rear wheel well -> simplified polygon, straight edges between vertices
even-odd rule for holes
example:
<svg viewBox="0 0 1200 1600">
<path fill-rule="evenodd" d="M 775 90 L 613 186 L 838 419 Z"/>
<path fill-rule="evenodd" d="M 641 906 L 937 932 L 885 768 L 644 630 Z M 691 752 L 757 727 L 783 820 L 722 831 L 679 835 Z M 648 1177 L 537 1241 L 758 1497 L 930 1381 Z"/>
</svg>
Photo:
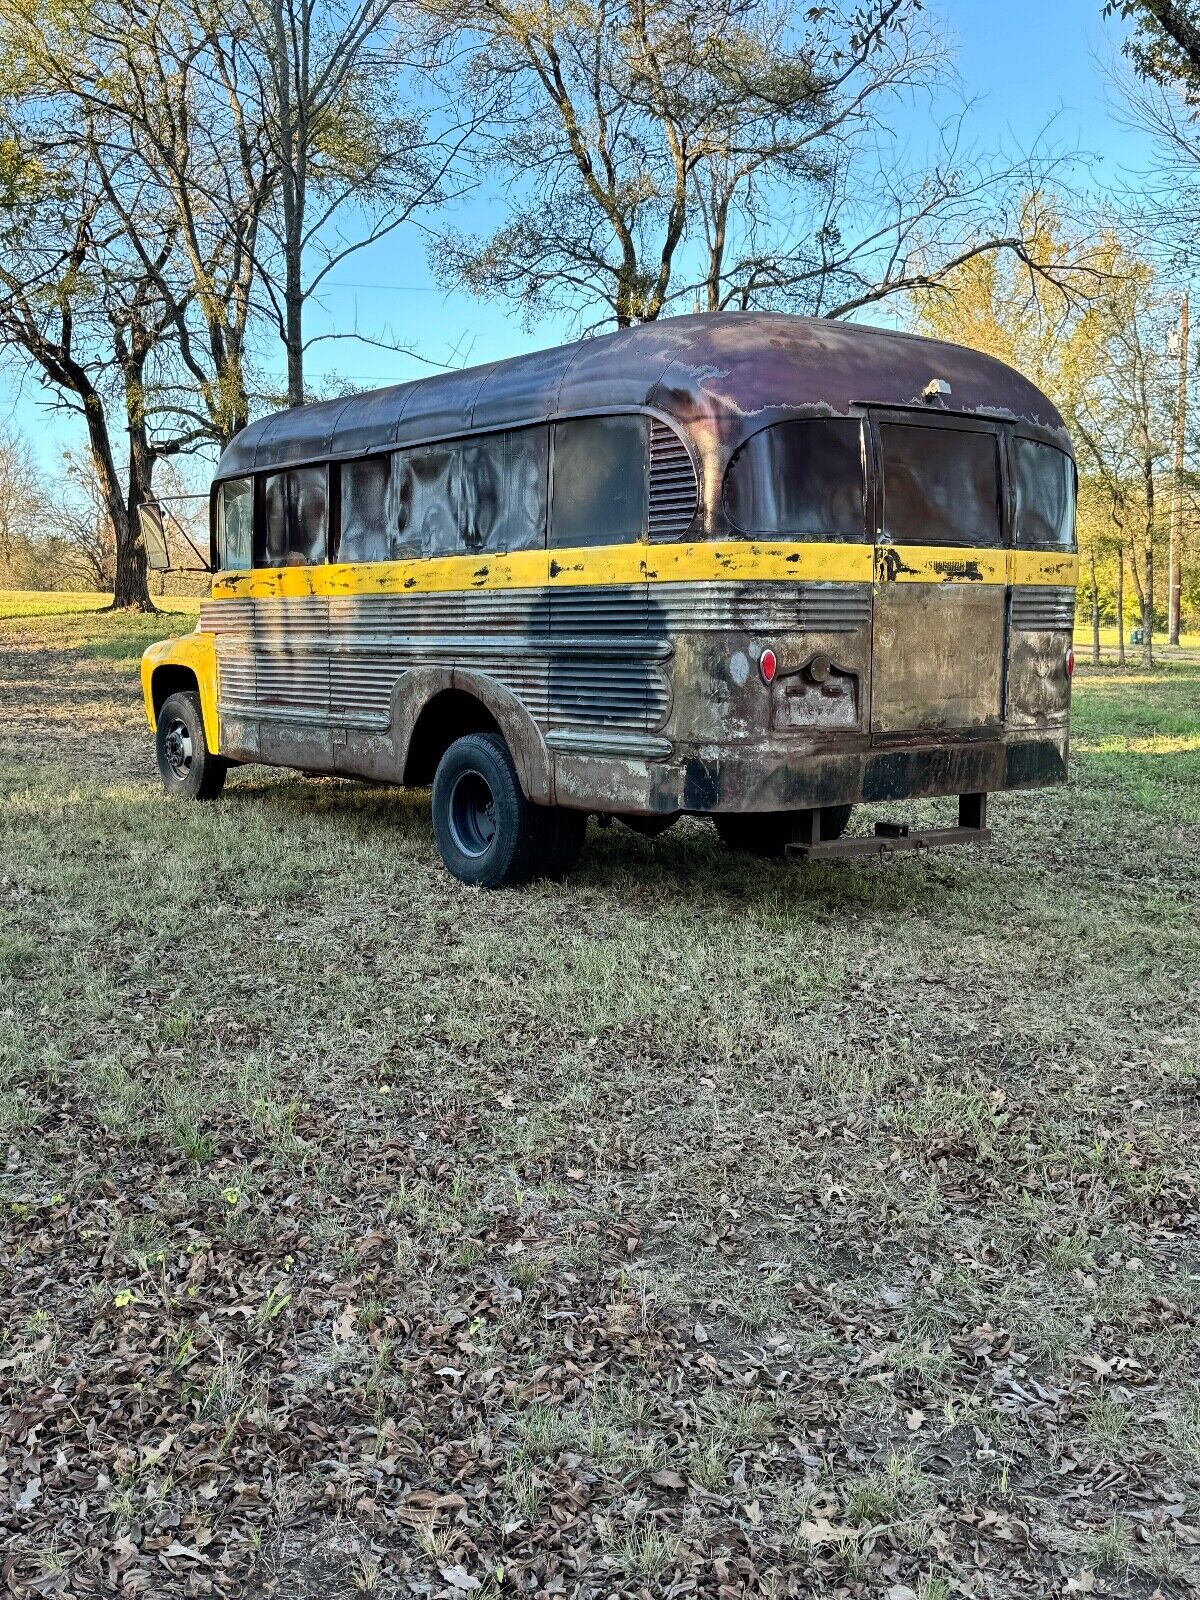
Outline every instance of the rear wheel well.
<svg viewBox="0 0 1200 1600">
<path fill-rule="evenodd" d="M 468 734 L 490 732 L 500 734 L 499 724 L 480 700 L 462 690 L 446 689 L 433 696 L 423 708 L 414 726 L 408 745 L 403 780 L 406 785 L 418 787 L 431 785 L 441 757 L 453 742 Z"/>
<path fill-rule="evenodd" d="M 199 686 L 196 674 L 189 668 L 177 665 L 167 664 L 154 669 L 151 679 L 151 690 L 152 702 L 156 718 L 167 698 L 174 693 L 189 692 L 198 693 Z"/>
</svg>

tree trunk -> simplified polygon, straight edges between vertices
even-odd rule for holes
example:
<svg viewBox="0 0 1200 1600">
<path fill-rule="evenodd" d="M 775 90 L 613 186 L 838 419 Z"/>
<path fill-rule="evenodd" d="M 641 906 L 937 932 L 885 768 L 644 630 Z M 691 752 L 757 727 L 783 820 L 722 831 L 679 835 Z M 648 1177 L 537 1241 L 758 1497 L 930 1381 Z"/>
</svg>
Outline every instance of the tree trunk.
<svg viewBox="0 0 1200 1600">
<path fill-rule="evenodd" d="M 1100 666 L 1100 618 L 1096 569 L 1096 559 L 1094 548 L 1090 553 L 1090 586 L 1092 643 L 1091 656 L 1092 666 Z"/>
<path fill-rule="evenodd" d="M 138 529 L 135 535 L 122 538 L 118 532 L 114 594 L 112 609 L 136 609 L 147 614 L 157 611 L 148 591 L 146 555 Z M 130 526 L 130 517 L 124 519 L 127 531 Z M 137 528 L 136 515 L 132 525 Z"/>
<path fill-rule="evenodd" d="M 287 252 L 285 292 L 285 344 L 287 359 L 288 403 L 289 407 L 302 406 L 305 401 L 303 332 L 303 296 L 298 248 L 294 254 L 290 243 Z"/>
<path fill-rule="evenodd" d="M 1168 643 L 1175 646 L 1179 644 L 1182 582 L 1183 478 L 1185 460 L 1188 370 L 1189 362 L 1189 296 L 1185 290 L 1181 300 L 1179 331 L 1179 367 L 1175 422 L 1174 457 L 1169 544 L 1168 585 Z"/>
<path fill-rule="evenodd" d="M 1154 590 L 1154 558 L 1153 539 L 1155 516 L 1155 489 L 1152 457 L 1147 456 L 1143 464 L 1145 488 L 1144 565 L 1144 581 L 1142 591 L 1142 622 L 1143 632 L 1141 662 L 1144 668 L 1153 668 Z"/>
<path fill-rule="evenodd" d="M 112 528 L 116 550 L 113 609 L 135 608 L 148 613 L 155 609 L 149 595 L 146 578 L 146 558 L 135 513 L 123 493 L 112 450 L 107 421 L 99 395 L 92 391 L 84 397 L 84 411 L 92 459 L 102 496 L 102 503 Z"/>
<path fill-rule="evenodd" d="M 274 41 L 274 69 L 281 159 L 280 186 L 284 264 L 284 340 L 287 362 L 288 404 L 293 407 L 305 404 L 304 371 L 302 258 L 305 222 L 306 194 L 304 165 L 308 151 L 304 128 L 300 126 L 308 83 L 292 81 L 293 64 L 288 25 L 281 0 L 275 0 L 271 7 Z M 303 74 L 308 44 L 307 34 L 303 40 L 302 61 L 294 63 Z M 305 12 L 305 28 L 311 12 Z"/>
<path fill-rule="evenodd" d="M 1118 664 L 1123 667 L 1126 663 L 1124 625 L 1125 608 L 1124 601 L 1124 553 L 1123 546 L 1118 546 L 1117 557 L 1117 654 Z"/>
</svg>

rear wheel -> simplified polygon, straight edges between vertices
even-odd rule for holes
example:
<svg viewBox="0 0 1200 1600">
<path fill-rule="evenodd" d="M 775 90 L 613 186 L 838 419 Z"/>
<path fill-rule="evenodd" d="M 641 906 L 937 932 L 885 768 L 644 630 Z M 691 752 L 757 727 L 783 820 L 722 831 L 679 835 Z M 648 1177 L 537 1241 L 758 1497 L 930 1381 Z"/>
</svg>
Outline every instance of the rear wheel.
<svg viewBox="0 0 1200 1600">
<path fill-rule="evenodd" d="M 833 841 L 842 838 L 853 812 L 853 806 L 849 804 L 834 806 L 828 806 L 821 809 L 821 821 L 820 832 L 822 841 Z"/>
<path fill-rule="evenodd" d="M 205 800 L 216 798 L 223 788 L 229 764 L 207 746 L 199 695 L 189 691 L 172 694 L 164 702 L 159 712 L 156 733 L 156 749 L 158 765 L 164 789 L 169 796 Z"/>
<path fill-rule="evenodd" d="M 657 814 L 641 814 L 621 815 L 617 818 L 628 828 L 644 838 L 657 838 L 671 828 L 679 819 L 679 813 L 661 813 Z"/>
<path fill-rule="evenodd" d="M 782 858 L 789 843 L 798 836 L 801 812 L 777 812 L 773 813 L 740 813 L 714 814 L 713 821 L 718 835 L 727 847 L 736 851 L 774 859 Z M 847 827 L 853 808 L 849 805 L 821 807 L 820 833 L 822 840 L 835 840 L 841 837 Z"/>
<path fill-rule="evenodd" d="M 588 812 L 562 807 L 538 808 L 541 837 L 533 865 L 536 872 L 557 880 L 567 876 L 577 864 L 584 848 L 588 818 Z"/>
<path fill-rule="evenodd" d="M 524 797 L 512 757 L 503 739 L 496 733 L 472 733 L 453 742 L 443 755 L 435 773 L 432 794 L 433 826 L 439 853 L 448 871 L 462 883 L 489 889 L 524 881 L 529 875 L 542 838 L 535 810 Z"/>
</svg>

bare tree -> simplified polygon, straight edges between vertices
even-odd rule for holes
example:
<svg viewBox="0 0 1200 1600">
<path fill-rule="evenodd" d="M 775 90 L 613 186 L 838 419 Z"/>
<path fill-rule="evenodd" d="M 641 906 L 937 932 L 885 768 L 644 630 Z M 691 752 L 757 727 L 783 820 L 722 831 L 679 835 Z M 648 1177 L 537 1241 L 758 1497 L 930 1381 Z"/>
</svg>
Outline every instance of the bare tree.
<svg viewBox="0 0 1200 1600">
<path fill-rule="evenodd" d="M 408 42 L 396 0 L 264 0 L 262 7 L 247 6 L 247 35 L 258 53 L 258 90 L 254 114 L 270 156 L 274 181 L 262 221 L 264 241 L 259 250 L 260 282 L 286 356 L 288 404 L 305 402 L 305 353 L 319 338 L 362 338 L 357 330 L 311 336 L 305 333 L 305 312 L 335 269 L 351 256 L 385 238 L 422 211 L 440 204 L 463 187 L 457 164 L 462 145 L 479 120 L 476 110 L 442 106 L 433 126 L 422 98 L 426 77 L 404 51 Z"/>
<path fill-rule="evenodd" d="M 941 79 L 945 62 L 918 0 L 882 0 L 798 9 L 782 0 L 553 0 L 529 8 L 507 0 L 421 0 L 437 25 L 459 30 L 452 70 L 464 94 L 495 95 L 501 109 L 481 147 L 516 198 L 507 221 L 489 238 L 450 233 L 438 241 L 436 263 L 444 282 L 514 299 L 531 319 L 545 310 L 566 311 L 586 324 L 611 317 L 619 327 L 678 309 L 780 307 L 835 317 L 930 284 L 978 253 L 1004 249 L 1017 253 L 1034 272 L 1045 269 L 1020 225 L 1022 198 L 1045 178 L 1029 162 L 992 161 L 965 147 L 959 118 L 947 125 L 934 163 L 906 160 L 889 131 L 897 108 Z"/>
<path fill-rule="evenodd" d="M 11 575 L 17 550 L 36 540 L 44 530 L 48 496 L 45 484 L 26 439 L 7 427 L 0 430 L 0 570 Z"/>
<path fill-rule="evenodd" d="M 1152 666 L 1155 619 L 1156 544 L 1161 537 L 1158 478 L 1161 463 L 1170 459 L 1172 447 L 1172 401 L 1170 365 L 1166 352 L 1173 307 L 1156 290 L 1152 274 L 1145 268 L 1127 273 L 1090 311 L 1086 331 L 1090 352 L 1089 371 L 1074 395 L 1067 419 L 1081 451 L 1081 468 L 1092 473 L 1107 498 L 1117 549 L 1126 555 L 1140 613 L 1143 666 Z"/>
<path fill-rule="evenodd" d="M 157 291 L 157 271 L 173 245 L 169 236 L 158 241 L 158 256 L 148 269 L 128 248 L 124 231 L 108 200 L 108 182 L 90 157 L 86 125 L 64 125 L 36 96 L 19 97 L 5 109 L 3 135 L 11 179 L 0 200 L 0 347 L 48 387 L 55 402 L 79 415 L 85 429 L 96 484 L 115 543 L 114 606 L 152 610 L 136 509 L 149 494 L 155 460 L 190 443 L 190 435 L 160 429 L 162 418 L 155 396 L 172 317 Z"/>
</svg>

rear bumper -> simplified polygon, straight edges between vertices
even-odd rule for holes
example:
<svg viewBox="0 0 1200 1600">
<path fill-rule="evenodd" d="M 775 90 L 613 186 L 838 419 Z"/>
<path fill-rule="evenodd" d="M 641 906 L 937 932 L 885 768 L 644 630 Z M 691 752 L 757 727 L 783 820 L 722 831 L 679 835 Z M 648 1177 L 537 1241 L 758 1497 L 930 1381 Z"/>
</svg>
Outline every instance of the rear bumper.
<svg viewBox="0 0 1200 1600">
<path fill-rule="evenodd" d="M 1064 729 L 1021 732 L 984 740 L 800 752 L 705 752 L 657 761 L 616 760 L 582 754 L 554 757 L 558 803 L 629 812 L 762 812 L 804 810 L 816 807 L 1044 787 L 1067 781 L 1068 732 Z"/>
<path fill-rule="evenodd" d="M 777 764 L 734 757 L 712 764 L 694 760 L 685 762 L 680 809 L 703 811 L 782 811 L 848 803 L 852 804 L 1042 787 L 1066 782 L 1068 737 L 1066 730 L 1029 737 L 799 755 Z"/>
<path fill-rule="evenodd" d="M 936 795 L 993 794 L 1001 789 L 1037 789 L 1067 781 L 1067 732 L 1063 731 L 1034 738 L 982 739 L 945 744 L 798 755 L 778 764 L 732 757 L 712 766 L 693 760 L 685 763 L 681 811 L 800 811 L 820 805 L 856 805 L 883 800 L 915 800 Z"/>
</svg>

